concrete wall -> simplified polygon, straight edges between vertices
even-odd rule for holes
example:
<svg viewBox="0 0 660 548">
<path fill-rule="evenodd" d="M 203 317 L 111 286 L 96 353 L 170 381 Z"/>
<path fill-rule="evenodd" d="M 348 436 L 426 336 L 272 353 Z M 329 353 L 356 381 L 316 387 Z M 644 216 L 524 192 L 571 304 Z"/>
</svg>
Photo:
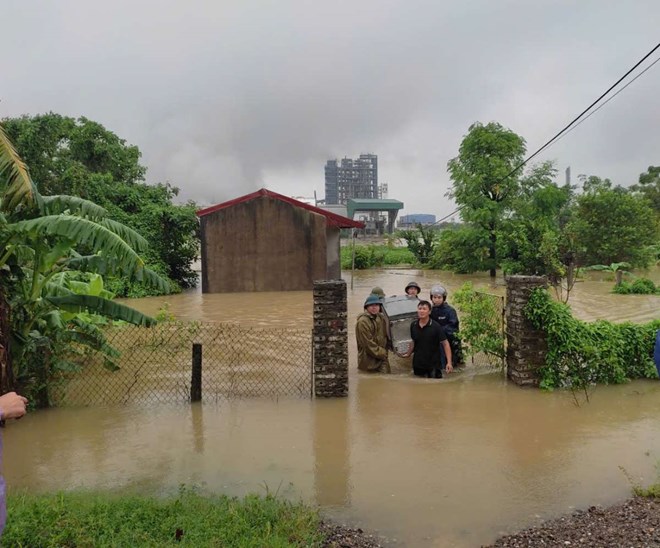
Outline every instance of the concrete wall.
<svg viewBox="0 0 660 548">
<path fill-rule="evenodd" d="M 327 273 L 326 220 L 323 216 L 268 196 L 262 196 L 252 200 L 235 204 L 201 217 L 202 291 L 206 293 L 261 291 L 312 290 L 314 279 L 326 279 Z"/>
<path fill-rule="evenodd" d="M 532 290 L 541 287 L 546 289 L 548 285 L 547 278 L 535 276 L 506 276 L 507 289 L 506 306 L 507 360 L 507 375 L 510 380 L 519 385 L 538 386 L 539 382 L 538 368 L 542 366 L 545 362 L 547 351 L 547 340 L 545 332 L 535 329 L 531 323 L 524 315 L 524 310 Z"/>
</svg>

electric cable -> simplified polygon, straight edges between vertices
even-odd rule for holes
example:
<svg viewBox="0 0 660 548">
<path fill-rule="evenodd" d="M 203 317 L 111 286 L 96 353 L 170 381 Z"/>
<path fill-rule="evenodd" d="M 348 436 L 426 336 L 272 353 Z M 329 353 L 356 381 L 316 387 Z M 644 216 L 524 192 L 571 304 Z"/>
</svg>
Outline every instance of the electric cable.
<svg viewBox="0 0 660 548">
<path fill-rule="evenodd" d="M 585 109 L 568 124 L 531 155 L 524 160 L 503 177 L 496 182 L 496 184 L 505 180 L 526 164 L 533 158 L 567 134 L 569 130 L 579 125 L 578 122 L 584 115 L 598 103 L 631 73 L 660 47 L 660 42 L 655 46 L 631 68 Z M 643 71 L 605 102 L 582 120 L 584 121 L 622 91 L 629 85 L 642 75 L 658 62 L 659 58 L 650 65 Z M 437 224 L 449 218 L 468 206 L 468 204 L 464 204 L 449 214 L 443 217 L 433 224 Z"/>
</svg>

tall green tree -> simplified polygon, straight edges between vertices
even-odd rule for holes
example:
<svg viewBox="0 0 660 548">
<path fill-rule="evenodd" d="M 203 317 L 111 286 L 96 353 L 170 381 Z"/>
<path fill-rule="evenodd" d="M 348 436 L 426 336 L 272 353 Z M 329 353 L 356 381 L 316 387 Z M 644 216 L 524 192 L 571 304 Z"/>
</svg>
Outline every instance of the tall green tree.
<svg viewBox="0 0 660 548">
<path fill-rule="evenodd" d="M 512 131 L 495 122 L 484 125 L 477 122 L 470 127 L 460 146 L 458 156 L 448 161 L 448 169 L 454 186 L 448 194 L 460 207 L 460 213 L 463 220 L 479 228 L 488 235 L 488 267 L 491 277 L 495 277 L 498 264 L 497 253 L 497 234 L 499 226 L 508 208 L 520 189 L 519 183 L 520 173 L 510 173 L 522 162 L 526 150 L 524 139 Z"/>
<path fill-rule="evenodd" d="M 76 119 L 51 113 L 30 117 L 26 116 L 2 121 L 8 135 L 26 164 L 30 166 L 30 174 L 42 195 L 66 194 L 83 198 L 102 206 L 112 218 L 142 233 L 150 244 L 145 257 L 151 267 L 165 275 L 182 287 L 192 287 L 196 282 L 196 275 L 191 266 L 198 256 L 198 224 L 193 203 L 178 205 L 174 203 L 179 191 L 169 184 L 145 184 L 146 168 L 139 163 L 141 154 L 137 146 L 131 145 L 98 123 L 83 117 Z M 128 295 L 134 288 L 123 280 L 114 282 L 120 292 Z"/>
<path fill-rule="evenodd" d="M 557 171 L 552 162 L 546 162 L 532 167 L 520 180 L 520 192 L 512 201 L 509 213 L 505 222 L 501 224 L 498 240 L 498 250 L 504 270 L 509 273 L 524 274 L 547 275 L 551 281 L 557 281 L 566 274 L 566 268 L 570 262 L 570 249 L 565 246 L 569 243 L 563 230 L 571 215 L 570 205 L 573 197 L 573 189 L 568 185 L 560 186 L 555 182 Z"/>
<path fill-rule="evenodd" d="M 577 205 L 574 217 L 571 221 L 571 231 L 576 235 L 579 260 L 582 265 L 608 264 L 627 262 L 633 267 L 646 267 L 649 261 L 648 247 L 658 242 L 659 234 L 658 220 L 648 199 L 620 187 L 611 188 L 598 186 L 590 189 L 577 197 Z"/>
</svg>

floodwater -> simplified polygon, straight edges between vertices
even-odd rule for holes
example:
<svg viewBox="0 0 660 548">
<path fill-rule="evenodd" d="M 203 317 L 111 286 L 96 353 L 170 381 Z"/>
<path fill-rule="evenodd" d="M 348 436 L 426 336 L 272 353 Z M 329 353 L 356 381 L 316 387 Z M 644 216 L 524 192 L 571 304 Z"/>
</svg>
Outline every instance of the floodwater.
<svg viewBox="0 0 660 548">
<path fill-rule="evenodd" d="M 34 413 L 5 428 L 5 474 L 12 489 L 42 490 L 92 488 L 159 494 L 175 493 L 180 484 L 197 485 L 204 490 L 239 495 L 251 492 L 277 492 L 280 496 L 319 504 L 325 515 L 384 536 L 393 546 L 478 546 L 500 535 L 579 508 L 616 502 L 629 496 L 632 482 L 653 482 L 660 457 L 660 381 L 648 381 L 593 389 L 588 404 L 580 398 L 578 407 L 570 393 L 548 393 L 512 386 L 497 372 L 470 369 L 443 380 L 416 379 L 402 371 L 390 376 L 369 376 L 356 373 L 354 338 L 350 329 L 351 374 L 349 398 L 336 400 L 248 400 L 193 406 L 138 408 L 53 409 Z M 153 314 L 167 301 L 176 317 L 212 321 L 232 320 L 251 325 L 301 328 L 311 325 L 311 292 L 208 295 L 192 292 L 181 295 L 132 301 L 137 308 Z M 610 295 L 611 281 L 580 282 L 571 298 L 576 314 L 586 319 L 603 318 L 642 321 L 660 317 L 660 297 Z M 468 278 L 427 271 L 380 270 L 356 273 L 352 291 L 348 272 L 350 321 L 352 326 L 371 287 L 379 284 L 388 294 L 400 293 L 409 279 L 416 279 L 426 292 L 433 282 L 443 281 L 452 293 Z M 488 278 L 472 278 L 477 286 L 502 294 L 503 286 L 490 287 Z"/>
</svg>

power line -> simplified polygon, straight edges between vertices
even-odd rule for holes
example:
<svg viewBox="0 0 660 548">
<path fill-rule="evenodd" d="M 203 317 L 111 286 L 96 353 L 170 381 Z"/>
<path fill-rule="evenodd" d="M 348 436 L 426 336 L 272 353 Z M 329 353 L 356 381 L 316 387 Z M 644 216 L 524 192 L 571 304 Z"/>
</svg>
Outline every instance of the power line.
<svg viewBox="0 0 660 548">
<path fill-rule="evenodd" d="M 581 124 L 589 118 L 613 99 L 620 93 L 623 91 L 636 80 L 640 77 L 657 63 L 660 61 L 660 57 L 651 64 L 624 86 L 595 109 L 582 119 L 573 126 L 562 135 L 562 138 L 575 129 Z"/>
<path fill-rule="evenodd" d="M 623 80 L 650 56 L 660 48 L 660 43 L 653 48 L 629 70 L 612 85 L 576 117 L 568 124 L 537 150 L 514 168 L 497 182 L 496 184 L 503 181 L 512 175 L 519 169 L 528 163 L 533 158 L 567 134 L 572 126 L 577 127 L 577 122 L 593 107 L 599 102 Z M 585 120 L 612 99 L 619 93 L 643 74 L 658 62 L 659 58 L 627 84 L 620 90 L 599 107 L 581 121 Z M 456 210 L 435 222 L 437 224 L 449 218 L 464 209 L 469 204 L 464 204 L 463 206 L 459 206 Z"/>
</svg>

